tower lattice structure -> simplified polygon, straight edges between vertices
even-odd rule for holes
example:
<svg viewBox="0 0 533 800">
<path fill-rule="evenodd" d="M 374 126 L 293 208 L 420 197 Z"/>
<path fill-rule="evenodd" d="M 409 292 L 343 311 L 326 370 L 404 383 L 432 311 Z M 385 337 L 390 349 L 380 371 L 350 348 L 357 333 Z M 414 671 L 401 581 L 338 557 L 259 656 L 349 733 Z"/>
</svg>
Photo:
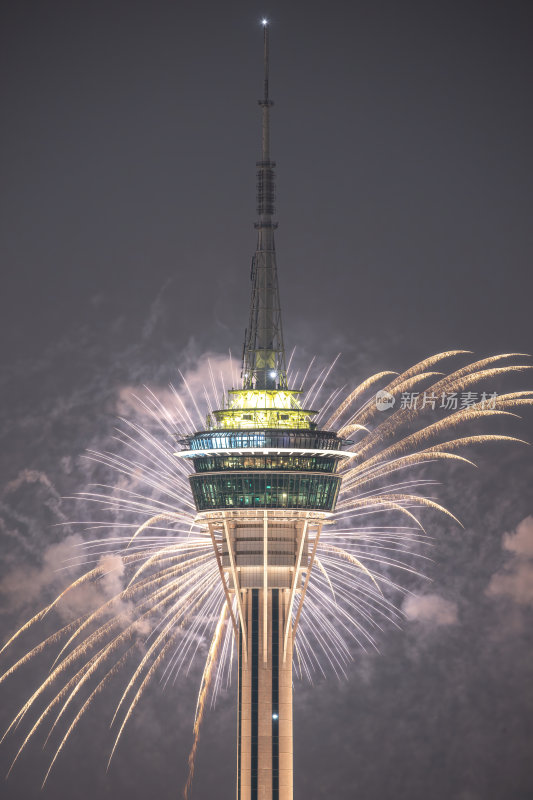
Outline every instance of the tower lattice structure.
<svg viewBox="0 0 533 800">
<path fill-rule="evenodd" d="M 313 419 L 317 412 L 301 407 L 299 389 L 288 388 L 274 242 L 274 164 L 270 156 L 269 30 L 264 24 L 264 97 L 259 102 L 262 113 L 262 153 L 257 165 L 257 247 L 252 264 L 252 291 L 249 324 L 245 334 L 242 367 L 242 388 L 229 390 L 225 407 L 208 415 L 206 428 L 183 439 L 179 456 L 191 459 L 194 469 L 190 481 L 199 521 L 209 529 L 238 647 L 237 800 L 293 800 L 292 660 L 293 647 L 321 529 L 334 509 L 341 478 L 336 473 L 338 462 L 350 454 L 342 449 L 345 442 L 332 431 L 319 430 Z"/>
</svg>

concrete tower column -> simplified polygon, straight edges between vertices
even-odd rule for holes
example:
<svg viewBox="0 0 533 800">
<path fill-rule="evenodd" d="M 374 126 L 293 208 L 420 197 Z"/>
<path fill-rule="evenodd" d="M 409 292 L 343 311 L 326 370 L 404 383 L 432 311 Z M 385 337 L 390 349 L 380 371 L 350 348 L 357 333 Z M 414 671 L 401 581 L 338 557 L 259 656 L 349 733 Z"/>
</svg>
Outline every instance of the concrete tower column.
<svg viewBox="0 0 533 800">
<path fill-rule="evenodd" d="M 265 661 L 263 647 L 264 589 L 245 589 L 243 596 L 247 629 L 247 660 L 243 655 L 244 639 L 240 630 L 239 655 L 238 761 L 237 800 L 293 800 L 292 693 L 292 636 L 290 632 L 285 661 L 283 661 L 283 640 L 289 600 L 289 591 L 285 589 L 267 589 L 267 656 Z"/>
</svg>

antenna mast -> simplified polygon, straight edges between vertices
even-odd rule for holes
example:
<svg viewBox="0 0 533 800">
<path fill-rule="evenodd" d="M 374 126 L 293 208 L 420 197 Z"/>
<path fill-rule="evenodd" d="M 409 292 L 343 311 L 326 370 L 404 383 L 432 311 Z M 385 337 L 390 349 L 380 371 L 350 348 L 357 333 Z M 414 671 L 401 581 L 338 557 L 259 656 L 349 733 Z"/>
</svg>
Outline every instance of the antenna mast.
<svg viewBox="0 0 533 800">
<path fill-rule="evenodd" d="M 270 159 L 270 110 L 273 104 L 269 96 L 269 30 L 267 21 L 263 19 L 264 39 L 264 98 L 258 101 L 262 111 L 262 145 L 261 160 L 257 162 L 257 207 L 258 221 L 254 224 L 258 234 L 257 248 L 253 258 L 251 271 L 252 289 L 249 324 L 245 336 L 242 371 L 243 388 L 248 389 L 274 390 L 287 387 L 286 371 L 274 239 L 274 231 L 278 224 L 273 222 L 275 191 L 275 162 Z"/>
</svg>

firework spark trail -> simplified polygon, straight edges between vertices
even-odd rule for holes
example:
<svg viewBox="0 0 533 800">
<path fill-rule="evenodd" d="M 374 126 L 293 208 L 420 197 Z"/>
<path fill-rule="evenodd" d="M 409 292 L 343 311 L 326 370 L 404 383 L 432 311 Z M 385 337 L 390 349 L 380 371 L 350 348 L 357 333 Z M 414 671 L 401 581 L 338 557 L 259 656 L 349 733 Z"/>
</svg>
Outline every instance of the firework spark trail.
<svg viewBox="0 0 533 800">
<path fill-rule="evenodd" d="M 321 592 L 319 588 L 315 585 L 315 592 L 320 602 L 316 602 L 313 592 L 308 592 L 306 600 L 309 604 L 307 608 L 307 612 L 314 638 L 318 643 L 325 657 L 336 677 L 339 677 L 339 672 L 345 676 L 344 666 L 342 657 L 346 646 L 341 637 L 336 633 L 327 616 L 322 610 L 324 600 L 327 608 L 327 595 Z M 351 631 L 352 638 L 357 642 L 357 638 L 353 631 Z M 336 640 L 333 645 L 330 640 L 334 637 Z M 368 633 L 366 638 L 371 639 Z"/>
<path fill-rule="evenodd" d="M 204 395 L 204 399 L 205 397 L 208 413 L 211 417 L 212 416 L 214 410 L 211 403 L 210 398 L 205 385 L 203 387 Z"/>
<path fill-rule="evenodd" d="M 370 510 L 376 510 L 378 513 L 384 510 L 394 510 L 406 516 L 418 525 L 421 530 L 425 532 L 423 525 L 414 514 L 410 512 L 406 506 L 395 501 L 394 496 L 390 497 L 385 500 L 382 496 L 378 495 L 374 498 L 358 499 L 357 497 L 346 500 L 343 508 L 334 512 L 334 517 L 337 519 L 342 516 L 351 515 L 358 512 L 360 516 L 365 515 Z M 340 506 L 343 501 L 337 505 Z"/>
<path fill-rule="evenodd" d="M 159 635 L 150 649 L 150 656 L 155 652 L 155 648 L 163 641 L 165 637 L 169 637 L 167 642 L 163 646 L 138 689 L 129 707 L 121 725 L 112 748 L 108 763 L 108 769 L 123 731 L 135 708 L 146 686 L 173 643 L 174 638 L 178 635 L 178 631 L 175 626 L 179 615 L 177 615 L 168 624 L 162 634 Z M 145 655 L 142 661 L 142 668 L 148 659 Z M 140 674 L 141 668 L 136 669 L 136 675 Z"/>
<path fill-rule="evenodd" d="M 375 504 L 377 497 L 380 503 L 392 503 L 399 508 L 399 503 L 411 503 L 414 507 L 423 506 L 439 511 L 449 517 L 461 527 L 463 527 L 461 522 L 448 510 L 434 501 L 424 496 L 399 493 L 391 493 L 393 494 L 381 493 L 376 490 L 375 494 L 369 497 L 355 498 L 350 498 L 345 501 L 339 502 L 338 507 L 342 510 L 349 508 L 358 508 L 363 507 L 368 504 Z M 405 506 L 403 510 L 405 513 Z"/>
<path fill-rule="evenodd" d="M 304 374 L 300 387 L 300 391 L 302 391 L 312 366 L 313 365 L 316 358 L 316 356 L 313 356 L 309 364 L 305 373 Z"/>
<path fill-rule="evenodd" d="M 233 647 L 235 639 L 233 625 L 226 625 L 225 633 L 222 647 L 222 651 L 218 660 L 214 686 L 211 695 L 211 709 L 215 706 L 217 698 L 222 686 L 224 679 L 224 672 L 226 675 L 226 689 L 231 685 L 231 673 L 233 662 L 234 647 Z M 235 599 L 232 600 L 232 610 L 235 614 Z"/>
<path fill-rule="evenodd" d="M 180 395 L 175 386 L 171 382 L 170 388 L 175 399 L 180 405 L 185 416 L 181 416 L 184 429 L 194 430 L 195 426 L 193 421 L 188 410 L 185 405 Z"/>
<path fill-rule="evenodd" d="M 132 536 L 127 546 L 130 547 L 130 546 L 140 534 L 153 525 L 155 522 L 172 520 L 174 516 L 167 514 L 159 514 L 153 516 L 146 521 L 141 525 L 140 525 Z"/>
<path fill-rule="evenodd" d="M 166 676 L 163 683 L 165 687 L 170 681 L 174 684 L 187 659 L 189 663 L 185 673 L 188 674 L 198 650 L 209 627 L 214 608 L 217 607 L 222 595 L 222 590 L 218 582 L 218 568 L 214 568 L 203 583 L 204 591 L 202 598 L 202 614 L 196 617 L 186 630 L 180 650 L 175 652 L 170 659 L 165 670 Z"/>
<path fill-rule="evenodd" d="M 347 569 L 345 564 L 333 553 L 322 555 L 323 563 L 328 566 L 331 581 L 335 581 L 337 597 L 352 611 L 357 611 L 356 616 L 363 616 L 373 626 L 378 626 L 374 616 L 375 612 L 388 621 L 394 620 L 397 614 L 395 606 L 382 595 L 367 579 L 367 575 L 370 571 L 367 567 L 362 577 L 359 569 Z M 374 580 L 379 577 L 385 586 L 393 584 L 383 575 L 373 572 Z M 357 627 L 358 623 L 354 616 L 354 626 Z M 381 562 L 376 560 L 380 567 L 384 566 Z M 351 564 L 355 562 L 350 560 Z"/>
<path fill-rule="evenodd" d="M 396 569 L 404 571 L 421 578 L 425 578 L 424 574 L 406 565 L 405 562 L 386 556 L 382 552 L 378 553 L 376 552 L 372 554 L 368 553 L 359 552 L 359 555 L 362 560 L 375 563 L 381 567 L 391 566 Z M 396 590 L 402 588 L 395 584 L 389 583 L 389 585 L 393 585 Z M 377 551 L 380 548 L 372 548 Z"/>
<path fill-rule="evenodd" d="M 370 578 L 375 585 L 380 594 L 383 594 L 375 577 L 364 565 L 360 560 L 345 550 L 335 545 L 325 543 L 319 549 L 333 552 L 356 566 L 360 570 Z"/>
<path fill-rule="evenodd" d="M 319 570 L 325 578 L 328 584 L 334 604 L 336 605 L 335 595 L 335 591 L 332 584 L 328 574 L 321 561 L 319 557 L 315 554 L 314 562 Z"/>
<path fill-rule="evenodd" d="M 316 423 L 320 423 L 322 417 L 333 403 L 337 399 L 339 395 L 346 387 L 342 386 L 334 389 L 326 400 L 325 404 L 322 407 L 315 419 Z"/>
<path fill-rule="evenodd" d="M 17 714 L 7 732 L 25 715 L 33 703 L 44 691 L 48 686 L 52 685 L 59 675 L 72 665 L 74 661 L 84 656 L 88 649 L 101 641 L 103 637 L 124 619 L 126 615 L 122 614 L 116 616 L 95 631 L 78 646 L 70 655 L 63 659 L 39 688 Z M 132 591 L 126 590 L 113 598 L 83 620 L 56 658 L 56 664 L 62 654 L 80 632 L 118 600 L 130 599 L 133 595 Z M 179 592 L 180 586 L 176 589 L 171 585 L 162 588 L 148 596 L 137 608 L 137 612 L 141 611 L 143 607 L 148 606 L 148 611 L 144 616 L 151 614 L 170 599 L 163 595 L 170 593 L 172 598 L 172 589 Z M 163 579 L 157 574 L 154 578 L 148 579 L 141 585 L 135 587 L 135 591 L 146 588 L 150 585 L 155 585 Z M 122 637 L 126 636 L 138 623 L 138 619 L 122 633 Z M 159 598 L 163 596 L 163 600 L 159 603 L 154 604 L 154 600 Z M 49 643 L 53 637 L 49 637 L 43 644 Z"/>
<path fill-rule="evenodd" d="M 328 567 L 332 582 L 336 585 L 337 596 L 352 616 L 352 623 L 356 628 L 358 623 L 357 618 L 361 617 L 365 622 L 382 630 L 376 619 L 376 614 L 384 620 L 394 623 L 400 616 L 394 604 L 385 598 L 381 592 L 368 584 L 368 581 L 362 580 L 358 570 L 346 570 L 345 565 L 340 563 L 340 559 L 323 555 L 323 562 Z M 399 588 L 396 584 L 377 572 L 372 573 L 366 567 L 364 571 L 370 573 L 375 580 L 380 579 L 383 584 L 395 589 Z M 378 566 L 383 567 L 380 561 Z"/>
<path fill-rule="evenodd" d="M 325 429 L 330 429 L 331 427 L 353 403 L 361 397 L 370 387 L 372 385 L 386 376 L 396 374 L 396 373 L 388 371 L 389 372 L 381 372 L 374 375 L 369 378 L 361 384 L 350 394 L 347 397 L 324 424 Z"/>
<path fill-rule="evenodd" d="M 291 380 L 291 367 L 294 355 L 296 350 L 296 346 L 294 346 L 291 352 L 290 356 L 288 360 L 286 373 L 287 379 L 287 385 L 296 385 L 296 380 Z M 233 386 L 236 386 L 235 382 Z"/>
<path fill-rule="evenodd" d="M 489 364 L 518 354 L 507 354 L 484 359 L 469 365 L 443 378 L 426 389 L 427 394 L 431 393 L 437 396 L 443 392 L 448 393 L 456 392 L 486 379 L 513 372 L 531 369 L 530 365 L 509 366 L 487 369 L 481 369 Z M 409 422 L 423 409 L 415 408 L 401 408 L 396 411 L 376 428 L 371 435 L 372 442 L 380 441 L 396 432 L 400 422 Z M 354 421 L 366 424 L 378 413 L 377 405 L 374 403 L 366 407 L 366 411 L 355 415 Z M 407 372 L 386 387 L 384 391 L 392 394 L 398 391 L 397 388 L 410 371 Z M 425 362 L 420 362 L 425 366 L 430 359 Z"/>
<path fill-rule="evenodd" d="M 231 349 L 229 349 L 229 357 L 230 367 L 232 379 L 232 388 L 236 388 L 237 387 L 237 383 L 236 376 L 234 369 L 234 363 L 231 351 Z"/>
<path fill-rule="evenodd" d="M 325 382 L 329 376 L 334 367 L 341 355 L 340 352 L 335 358 L 326 371 L 322 379 L 318 385 L 312 397 L 308 402 L 312 408 L 317 398 L 324 386 Z M 304 403 L 304 405 L 307 405 L 307 398 L 310 394 L 314 387 L 312 386 Z"/>
<path fill-rule="evenodd" d="M 58 631 L 48 637 L 35 647 L 30 650 L 9 668 L 0 677 L 0 683 L 12 675 L 17 670 L 25 664 L 29 662 L 29 660 L 42 652 L 46 647 L 59 641 L 63 635 L 74 629 L 80 620 L 85 618 L 86 615 L 83 616 L 66 625 Z"/>
<path fill-rule="evenodd" d="M 126 641 L 128 637 L 133 637 L 137 633 L 139 622 L 148 617 L 153 615 L 154 611 L 169 602 L 179 591 L 178 587 L 159 603 L 150 606 L 149 610 L 129 625 L 100 651 L 94 663 L 84 676 L 79 680 L 64 704 L 55 721 L 52 727 L 52 732 L 71 702 L 86 682 L 90 679 L 101 663 L 105 662 L 114 652 L 118 647 Z M 147 654 L 141 662 L 141 668 L 152 653 L 159 642 L 159 638 L 148 651 Z M 177 603 L 172 608 L 172 625 L 175 625 L 179 619 L 179 613 L 176 613 Z M 119 624 L 120 620 L 127 618 L 126 615 L 118 615 L 110 622 L 114 625 Z M 169 625 L 164 632 L 167 632 Z M 170 611 L 166 616 L 170 616 Z"/>
<path fill-rule="evenodd" d="M 225 384 L 223 375 L 221 370 L 220 369 L 219 374 L 222 401 L 221 405 L 223 405 L 226 392 Z"/>
<path fill-rule="evenodd" d="M 13 635 L 4 645 L 0 651 L 0 654 L 22 634 L 28 630 L 32 625 L 39 621 L 51 611 L 70 592 L 94 578 L 103 577 L 108 573 L 104 566 L 99 566 L 82 575 L 68 586 L 47 606 L 46 606 L 20 628 Z M 16 664 L 0 677 L 0 683 L 14 671 L 19 666 L 26 662 L 27 658 L 41 651 L 34 648 Z M 85 614 L 67 625 L 53 635 L 53 640 L 57 641 L 59 636 L 73 627 L 87 615 Z M 130 563 L 142 557 L 142 555 L 131 555 L 127 558 Z M 51 637 L 40 644 L 44 646 L 52 641 Z"/>
<path fill-rule="evenodd" d="M 194 554 L 189 556 L 180 565 L 182 570 L 186 569 L 211 555 L 210 551 L 199 555 L 194 552 L 199 549 L 206 551 L 207 550 L 205 542 L 200 542 L 195 546 L 189 545 L 189 547 L 181 552 L 175 552 L 171 555 L 166 554 L 179 549 L 174 545 L 167 545 L 149 555 L 146 560 L 139 568 L 133 576 L 128 584 L 127 588 L 134 585 L 142 574 L 153 566 L 157 562 L 175 561 L 178 558 L 182 558 L 191 548 Z M 161 571 L 157 574 L 163 574 Z"/>
<path fill-rule="evenodd" d="M 435 435 L 440 434 L 468 420 L 472 420 L 498 416 L 513 416 L 509 412 L 497 410 L 486 410 L 480 409 L 471 411 L 466 409 L 457 412 L 414 433 L 402 439 L 398 442 L 388 447 L 372 457 L 368 458 L 365 463 L 365 468 L 403 452 L 411 445 L 417 446 L 421 443 L 430 439 Z M 364 458 L 364 449 L 373 449 L 375 442 L 372 442 L 357 455 L 358 458 Z"/>
<path fill-rule="evenodd" d="M 400 481 L 393 483 L 388 483 L 378 489 L 374 488 L 368 489 L 361 491 L 361 488 L 365 483 L 374 482 L 376 478 L 373 476 L 365 481 L 357 481 L 355 485 L 358 487 L 358 497 L 361 498 L 377 495 L 375 494 L 391 493 L 391 491 L 400 489 L 404 491 L 408 489 L 419 489 L 422 487 L 436 486 L 439 482 L 429 479 L 422 479 L 422 478 Z"/>
<path fill-rule="evenodd" d="M 299 636 L 294 645 L 294 653 L 295 651 L 297 661 L 296 666 L 298 673 L 302 678 L 303 674 L 311 684 L 313 683 L 312 676 L 312 671 L 314 671 L 313 660 L 323 677 L 327 677 L 319 660 L 317 660 L 313 649 L 309 647 L 308 640 L 305 629 L 300 628 L 299 631 Z M 304 651 L 307 647 L 311 654 L 311 669 L 309 668 L 309 664 L 304 655 Z"/>
<path fill-rule="evenodd" d="M 325 377 L 327 373 L 327 367 L 324 367 L 320 372 L 311 385 L 305 396 L 303 400 L 302 406 L 307 409 L 310 398 L 311 394 L 317 385 L 320 385 L 321 380 L 325 380 Z"/>
<path fill-rule="evenodd" d="M 199 423 L 201 428 L 203 424 L 204 420 L 203 416 L 199 409 L 194 395 L 191 390 L 190 386 L 188 382 L 179 369 L 178 371 L 185 386 L 193 404 L 195 410 L 198 416 Z M 193 422 L 193 428 L 195 427 Z"/>
<path fill-rule="evenodd" d="M 366 380 L 346 399 L 326 425 L 330 425 L 342 416 L 347 409 L 368 390 L 369 386 L 386 375 L 396 374 L 398 376 L 383 388 L 383 392 L 395 395 L 400 385 L 443 360 L 470 352 L 466 351 L 455 350 L 437 354 L 420 362 L 401 374 L 393 373 L 379 373 Z M 377 411 L 376 404 L 369 401 L 363 407 L 353 414 L 348 422 L 352 422 L 356 419 L 360 422 L 370 421 Z M 466 374 L 470 369 L 471 365 L 454 372 L 453 376 L 460 377 L 459 373 Z M 343 428 L 338 431 L 342 434 Z M 492 359 L 502 358 L 499 356 Z"/>
<path fill-rule="evenodd" d="M 208 694 L 213 674 L 213 668 L 216 662 L 220 643 L 227 616 L 227 605 L 224 601 L 220 614 L 220 617 L 213 636 L 202 678 L 201 685 L 196 708 L 194 728 L 194 740 L 188 761 L 189 767 L 189 772 L 186 784 L 183 792 L 184 800 L 188 800 L 190 790 L 194 776 L 195 764 L 195 758 L 199 741 L 201 724 L 203 719 L 205 704 Z"/>
<path fill-rule="evenodd" d="M 171 609 L 161 621 L 165 623 L 162 630 L 154 640 L 141 660 L 138 666 L 134 672 L 116 708 L 112 721 L 114 721 L 128 694 L 133 688 L 137 679 L 142 673 L 145 666 L 163 640 L 169 635 L 173 628 L 181 618 L 191 613 L 192 608 L 201 604 L 202 600 L 209 591 L 213 581 L 207 581 L 206 587 L 206 580 L 197 582 L 195 575 L 188 583 L 196 583 Z M 176 591 L 179 592 L 180 588 Z"/>
<path fill-rule="evenodd" d="M 186 474 L 186 466 L 172 459 L 174 448 L 169 446 L 168 442 L 162 442 L 155 436 L 141 425 L 124 418 L 119 418 L 122 424 L 131 430 L 135 436 L 128 431 L 118 428 L 116 430 L 120 436 L 114 438 L 125 447 L 127 452 L 132 452 L 141 457 L 146 457 L 148 464 L 158 465 L 162 474 L 172 481 L 180 478 L 179 473 Z M 143 473 L 146 468 L 151 471 L 144 462 L 142 465 Z M 122 459 L 126 468 L 130 462 Z M 174 442 L 175 434 L 169 438 Z M 116 454 L 110 453 L 108 454 L 117 458 Z"/>
<path fill-rule="evenodd" d="M 49 687 L 55 683 L 59 676 L 75 663 L 79 659 L 86 656 L 90 649 L 101 642 L 103 638 L 126 618 L 125 613 L 114 617 L 95 631 L 59 663 L 23 706 L 14 718 L 5 735 L 11 730 L 13 726 L 18 725 L 34 703 L 45 691 Z M 133 624 L 129 626 L 109 644 L 105 645 L 93 658 L 97 661 L 96 666 L 105 658 L 128 636 L 134 634 L 138 619 Z M 67 705 L 85 681 L 85 677 L 90 677 L 94 671 L 92 662 L 88 670 L 88 676 L 84 675 L 67 701 Z M 162 603 L 151 605 L 144 616 L 152 614 Z M 68 644 L 67 642 L 56 659 L 56 663 Z M 150 603 L 154 597 L 149 597 L 144 604 Z"/>
<path fill-rule="evenodd" d="M 351 651 L 347 643 L 342 639 L 341 631 L 343 631 L 357 643 L 361 643 L 356 633 L 358 630 L 362 637 L 372 644 L 377 650 L 377 644 L 369 631 L 369 627 L 384 631 L 374 617 L 375 607 L 370 603 L 365 603 L 345 592 L 339 595 L 343 596 L 346 605 L 336 604 L 335 622 L 340 630 L 336 629 L 331 622 L 331 613 L 324 617 L 329 621 L 321 626 L 321 630 L 325 630 L 332 642 L 337 645 L 342 644 L 341 649 L 350 655 Z M 320 581 L 316 581 L 312 591 L 321 601 L 317 604 L 320 613 L 325 615 L 329 610 L 326 601 L 327 595 L 321 586 Z M 362 594 L 368 596 L 368 592 L 360 582 L 356 587 L 351 587 L 351 591 L 358 591 Z M 393 617 L 383 611 L 382 616 L 389 622 L 395 623 Z M 366 628 L 363 622 L 367 624 Z"/>
<path fill-rule="evenodd" d="M 155 575 L 154 577 L 145 579 L 145 580 L 127 588 L 114 596 L 109 600 L 103 604 L 84 621 L 80 625 L 60 652 L 59 657 L 70 645 L 91 623 L 96 621 L 100 617 L 114 605 L 118 602 L 122 603 L 125 600 L 130 600 L 134 598 L 136 593 L 151 586 L 158 586 L 159 582 L 167 575 L 161 576 Z M 139 607 L 140 608 L 147 604 L 152 603 L 166 592 L 172 591 L 176 588 L 173 584 L 158 589 L 154 592 L 146 597 Z M 153 604 L 151 608 L 157 608 Z"/>
<path fill-rule="evenodd" d="M 443 460 L 453 460 L 462 462 L 475 467 L 475 463 L 463 456 L 447 452 L 441 449 L 448 446 L 452 449 L 453 442 L 449 442 L 439 446 L 433 446 L 426 450 L 398 458 L 389 460 L 370 468 L 363 465 L 343 473 L 344 493 L 355 488 L 359 488 L 369 483 L 411 466 L 416 466 L 422 463 Z M 508 437 L 502 437 L 504 441 Z"/>
<path fill-rule="evenodd" d="M 95 696 L 100 693 L 114 675 L 118 673 L 126 657 L 129 653 L 129 650 L 123 657 L 116 662 L 101 680 L 85 701 L 76 715 L 60 743 L 52 759 L 41 786 L 43 790 L 51 771 L 59 755 L 71 734 L 78 723 L 91 704 Z M 17 759 L 22 749 L 17 754 Z M 25 746 L 26 742 L 22 745 Z"/>
<path fill-rule="evenodd" d="M 143 436 L 143 444 L 131 434 L 122 431 L 122 437 L 115 439 L 127 449 L 129 458 L 125 458 L 106 451 L 103 452 L 88 450 L 87 460 L 95 460 L 135 480 L 137 474 L 142 471 L 144 484 L 149 484 L 149 478 L 153 480 L 152 486 L 164 494 L 168 494 L 176 499 L 176 487 L 182 490 L 187 488 L 188 471 L 186 466 L 180 463 L 172 464 L 173 451 L 162 448 L 155 438 L 151 435 L 147 436 L 141 427 L 132 423 L 131 426 L 137 436 Z M 149 458 L 149 464 L 142 460 Z"/>
<path fill-rule="evenodd" d="M 143 387 L 147 393 L 148 397 L 146 402 L 136 394 L 133 394 L 133 398 L 146 410 L 151 418 L 164 430 L 167 435 L 172 436 L 176 426 L 176 421 L 170 412 L 161 402 L 152 390 L 145 385 Z M 127 421 L 122 418 L 125 423 Z"/>
<path fill-rule="evenodd" d="M 135 451 L 135 457 L 126 459 L 107 452 L 101 453 L 97 451 L 87 450 L 88 454 L 85 456 L 86 460 L 94 460 L 133 479 L 141 469 L 143 473 L 143 481 L 155 489 L 176 499 L 177 495 L 175 491 L 177 486 L 182 490 L 188 486 L 186 480 L 188 473 L 181 464 L 179 470 L 171 470 L 166 467 L 165 462 L 152 456 L 153 465 L 149 466 L 142 462 L 143 455 L 143 449 L 131 445 L 130 441 L 131 437 L 127 436 L 122 443 Z M 150 485 L 148 478 L 153 479 Z"/>
<path fill-rule="evenodd" d="M 162 556 L 162 551 L 175 552 L 174 556 L 169 556 L 166 560 L 174 559 L 191 551 L 199 549 L 206 549 L 205 541 L 194 543 L 193 539 L 189 539 L 186 546 L 175 545 L 167 547 L 168 537 L 159 538 L 151 537 L 146 545 L 146 540 L 139 540 L 136 546 L 118 547 L 114 549 L 107 549 L 100 543 L 91 547 L 94 549 L 89 549 L 87 555 L 81 554 L 64 560 L 67 566 L 56 569 L 58 573 L 65 570 L 71 571 L 75 567 L 85 567 L 95 563 L 99 564 L 110 556 L 124 559 L 126 548 L 128 555 L 134 554 L 141 558 L 146 558 L 151 554 L 155 556 Z M 107 575 L 117 571 L 118 567 L 113 567 L 102 573 L 102 579 Z M 158 530 L 172 530 L 166 528 L 162 528 Z"/>
<path fill-rule="evenodd" d="M 216 385 L 213 371 L 210 358 L 208 361 L 208 367 L 213 393 L 214 400 L 217 408 L 220 408 L 222 405 L 218 397 Z M 212 412 L 212 406 L 210 403 L 207 405 L 211 406 L 211 414 Z"/>
<path fill-rule="evenodd" d="M 110 764 L 123 731 L 126 725 L 141 697 L 143 692 L 146 687 L 165 656 L 167 651 L 173 643 L 173 637 L 178 634 L 170 634 L 169 639 L 160 651 L 147 673 L 137 692 L 134 697 L 117 735 L 107 765 L 107 769 L 109 769 Z M 55 757 L 59 754 L 59 750 Z"/>
<path fill-rule="evenodd" d="M 310 683 L 312 683 L 312 675 L 317 669 L 323 677 L 327 676 L 321 660 L 318 655 L 318 648 L 311 643 L 307 634 L 307 629 L 302 626 L 299 630 L 299 635 L 297 643 L 295 643 L 295 649 L 298 654 L 299 666 L 300 670 L 305 674 Z"/>
<path fill-rule="evenodd" d="M 137 513 L 141 512 L 149 514 L 166 513 L 175 513 L 171 504 L 157 500 L 151 499 L 149 503 L 145 500 L 141 502 L 122 497 L 118 498 L 111 497 L 103 493 L 89 492 L 80 492 L 78 498 L 90 503 L 96 503 L 101 509 L 119 512 L 130 511 Z M 137 493 L 124 489 L 120 489 L 120 494 L 141 498 L 142 496 Z M 93 486 L 110 489 L 107 485 L 96 484 Z M 193 516 L 185 517 L 193 522 Z M 187 504 L 192 506 L 192 503 L 187 502 Z M 76 499 L 68 497 L 65 499 Z M 183 512 L 184 517 L 187 515 Z"/>
<path fill-rule="evenodd" d="M 53 709 L 57 705 L 61 702 L 83 674 L 87 671 L 94 661 L 95 657 L 86 663 L 66 684 L 63 688 L 52 700 L 45 708 L 31 728 L 22 743 L 13 759 L 5 778 L 10 775 L 18 759 L 30 740 Z"/>
</svg>

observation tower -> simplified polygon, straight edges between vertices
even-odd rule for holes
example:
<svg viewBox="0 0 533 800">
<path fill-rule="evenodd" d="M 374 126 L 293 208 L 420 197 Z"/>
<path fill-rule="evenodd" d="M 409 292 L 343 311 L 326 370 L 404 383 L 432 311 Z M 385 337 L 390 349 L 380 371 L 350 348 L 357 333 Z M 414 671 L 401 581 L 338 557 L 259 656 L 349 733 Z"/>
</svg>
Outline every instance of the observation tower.
<svg viewBox="0 0 533 800">
<path fill-rule="evenodd" d="M 261 160 L 257 162 L 257 246 L 251 269 L 252 289 L 249 322 L 245 335 L 242 363 L 242 387 L 230 390 L 224 407 L 208 415 L 206 428 L 182 439 L 179 457 L 191 459 L 195 472 L 189 477 L 200 524 L 204 524 L 210 532 L 238 648 L 237 800 L 293 800 L 292 660 L 293 644 L 322 527 L 335 506 L 341 479 L 336 473 L 339 461 L 353 454 L 342 449 L 346 443 L 330 430 L 319 430 L 313 419 L 317 412 L 300 406 L 300 390 L 288 386 L 282 327 L 274 239 L 275 163 L 270 156 L 269 35 L 268 23 L 264 20 L 264 94 L 259 103 L 262 115 Z"/>
</svg>

